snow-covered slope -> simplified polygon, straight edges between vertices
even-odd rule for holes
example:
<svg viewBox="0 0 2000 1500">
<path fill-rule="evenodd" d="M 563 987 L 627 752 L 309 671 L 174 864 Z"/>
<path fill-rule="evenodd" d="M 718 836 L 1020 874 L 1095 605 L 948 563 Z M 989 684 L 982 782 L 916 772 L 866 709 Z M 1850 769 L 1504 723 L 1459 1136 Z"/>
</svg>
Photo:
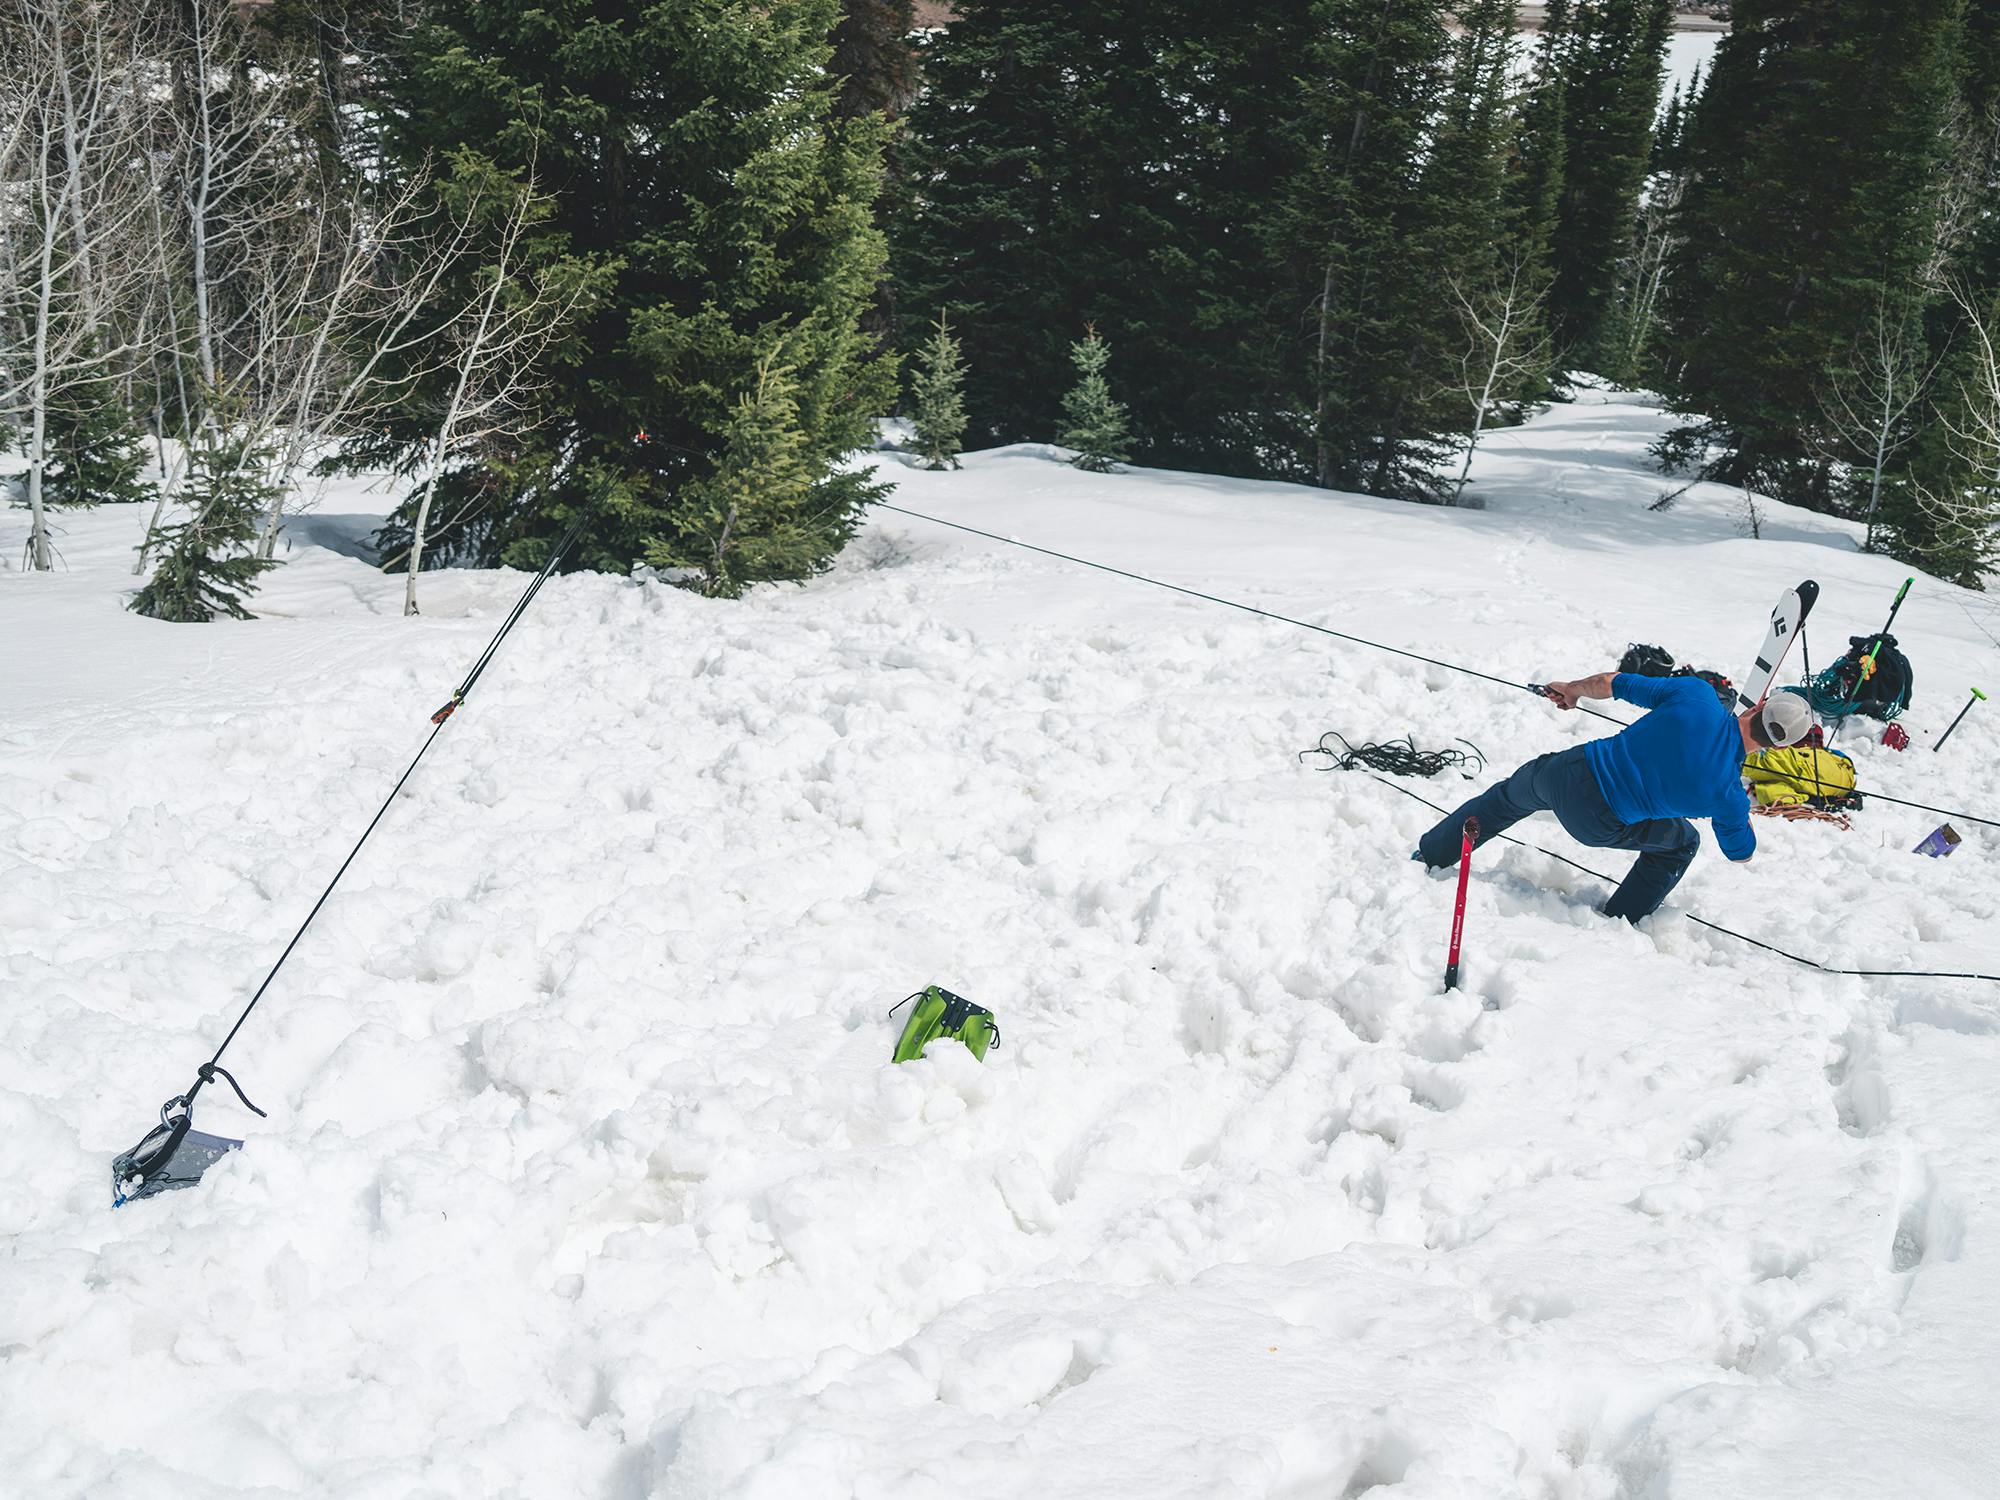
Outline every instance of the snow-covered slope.
<svg viewBox="0 0 2000 1500">
<path fill-rule="evenodd" d="M 1990 1497 L 2000 1473 L 2000 986 L 1825 978 L 1688 924 L 1686 907 L 1840 966 L 2000 969 L 1994 829 L 1938 862 L 1908 852 L 1937 819 L 1878 803 L 1852 829 L 1768 824 L 1747 869 L 1705 850 L 1666 914 L 1639 932 L 1594 917 L 1604 887 L 1540 854 L 1495 846 L 1473 880 L 1465 989 L 1438 992 L 1451 886 L 1407 861 L 1430 812 L 1375 782 L 1298 762 L 1321 733 L 1476 742 L 1499 769 L 1605 728 L 1494 686 L 885 514 L 829 578 L 726 605 L 642 582 L 578 576 L 550 583 L 229 1055 L 268 1122 L 206 1092 L 201 1125 L 249 1138 L 199 1189 L 110 1210 L 107 1167 L 212 1047 L 375 807 L 523 580 L 478 572 L 427 577 L 425 617 L 400 618 L 400 587 L 338 549 L 366 518 L 314 517 L 248 623 L 173 628 L 121 614 L 136 512 L 68 517 L 63 574 L 0 574 L 0 1128 L 0 1491 L 55 1495 L 1139 1497 Z M 1877 624 L 1903 574 L 1838 523 L 1772 506 L 1751 541 L 1733 491 L 1699 486 L 1663 513 L 1643 449 L 1665 420 L 1640 398 L 1603 394 L 1496 437 L 1476 473 L 1486 510 L 1451 512 L 1180 473 L 1078 474 L 1036 449 L 997 450 L 944 475 L 894 468 L 900 503 L 1521 679 L 1596 671 L 1638 639 L 1738 676 L 1779 588 L 1817 578 L 1816 661 Z M 1993 617 L 1982 599 L 1921 578 L 1897 624 L 1918 672 L 1909 753 L 1850 736 L 1865 788 L 1976 811 L 2000 804 L 1986 721 L 1928 750 L 1971 684 L 1994 685 Z M 996 1009 L 1005 1044 L 982 1065 L 954 1045 L 893 1068 L 891 1003 L 933 980 Z M 24 518 L 5 514 L 0 551 L 18 558 Z M 1521 831 L 1576 854 L 1551 820 Z"/>
</svg>

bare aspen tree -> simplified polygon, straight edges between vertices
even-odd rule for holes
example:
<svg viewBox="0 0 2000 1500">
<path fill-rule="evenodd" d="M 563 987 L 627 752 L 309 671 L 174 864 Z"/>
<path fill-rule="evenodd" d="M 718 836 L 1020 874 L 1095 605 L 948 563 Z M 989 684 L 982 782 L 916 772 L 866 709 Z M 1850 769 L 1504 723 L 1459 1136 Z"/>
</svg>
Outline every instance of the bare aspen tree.
<svg viewBox="0 0 2000 1500">
<path fill-rule="evenodd" d="M 231 442 L 211 449 L 257 467 L 260 492 L 268 494 L 254 549 L 258 559 L 272 558 L 287 510 L 297 510 L 314 465 L 378 426 L 388 410 L 454 367 L 471 307 L 454 306 L 444 289 L 462 280 L 469 258 L 485 246 L 492 207 L 472 195 L 443 193 L 427 168 L 390 176 L 331 159 L 315 133 L 314 110 L 328 103 L 309 56 L 268 59 L 253 67 L 245 31 L 229 0 L 188 0 L 179 9 L 171 61 L 173 142 L 157 154 L 174 182 L 169 214 L 152 217 L 159 262 L 168 272 L 163 322 L 183 351 L 173 369 L 195 371 L 195 425 L 211 427 L 225 411 Z M 491 304 L 453 426 L 464 427 L 467 411 L 504 404 L 482 390 L 533 321 L 503 297 Z M 138 560 L 142 570 L 168 499 L 163 495 Z M 339 148 L 371 152 L 371 143 L 357 136 Z"/>
<path fill-rule="evenodd" d="M 149 205 L 150 260 L 155 276 L 150 295 L 161 305 L 164 341 L 160 346 L 172 375 L 183 435 L 191 430 L 194 409 L 187 383 L 178 302 L 176 296 L 181 243 L 168 235 L 160 205 L 164 174 L 159 167 L 160 152 L 148 153 L 154 168 L 154 186 Z M 172 464 L 167 459 L 164 442 L 165 412 L 157 403 L 154 409 L 154 429 L 161 476 L 154 503 L 131 571 L 134 576 L 143 575 L 160 523 L 186 469 L 186 443 L 177 444 Z"/>
<path fill-rule="evenodd" d="M 195 362 L 203 385 L 212 389 L 225 382 L 219 347 L 227 333 L 218 303 L 218 284 L 267 232 L 273 221 L 294 210 L 278 157 L 299 144 L 286 116 L 293 102 L 281 79 L 256 74 L 232 0 L 187 0 L 181 12 L 185 28 L 174 51 L 175 96 L 182 139 L 173 156 L 179 167 L 177 193 L 187 235 Z"/>
<path fill-rule="evenodd" d="M 1622 305 L 1615 324 L 1619 339 L 1611 350 L 1612 362 L 1624 378 L 1638 377 L 1645 352 L 1651 347 L 1662 293 L 1665 287 L 1668 261 L 1680 242 L 1672 229 L 1689 181 L 1687 171 L 1678 171 L 1659 179 L 1647 194 L 1641 207 L 1637 234 L 1622 270 Z"/>
<path fill-rule="evenodd" d="M 1764 515 L 1759 503 L 1757 493 L 1750 487 L 1755 475 L 1746 475 L 1739 489 L 1743 506 L 1741 524 L 1743 533 L 1752 539 L 1760 539 Z"/>
<path fill-rule="evenodd" d="M 56 24 L 47 28 L 48 60 L 60 100 L 63 157 L 67 163 L 81 163 L 100 154 L 111 112 L 102 107 L 102 93 L 109 88 L 129 89 L 135 81 L 129 65 L 137 59 L 128 56 L 118 59 L 124 68 L 114 66 L 103 16 L 86 7 L 75 7 L 79 25 Z M 81 170 L 64 172 L 64 209 L 69 217 L 81 311 L 87 328 L 95 333 L 100 317 Z"/>
<path fill-rule="evenodd" d="M 1472 290 L 1454 277 L 1448 283 L 1466 343 L 1458 361 L 1458 378 L 1454 388 L 1465 397 L 1472 410 L 1472 425 L 1465 442 L 1464 461 L 1448 504 L 1459 505 L 1482 433 L 1498 402 L 1520 389 L 1548 367 L 1549 351 L 1541 313 L 1547 290 L 1517 258 L 1487 288 Z"/>
<path fill-rule="evenodd" d="M 26 426 L 30 527 L 28 566 L 45 571 L 54 565 L 44 500 L 51 407 L 139 351 L 137 342 L 103 327 L 102 310 L 127 301 L 146 276 L 141 225 L 145 198 L 138 33 L 125 11 L 62 0 L 4 0 L 6 54 L 0 64 L 22 86 L 19 117 L 0 143 L 7 147 L 0 202 L 8 242 L 7 275 L 0 292 L 9 305 L 0 325 L 19 341 L 0 351 L 0 413 Z"/>
<path fill-rule="evenodd" d="M 1893 457 L 1913 436 L 1906 421 L 1924 399 L 1936 367 L 1913 313 L 1897 313 L 1887 296 L 1880 296 L 1870 326 L 1856 343 L 1851 368 L 1831 373 L 1819 399 L 1835 458 L 1858 463 L 1869 475 L 1865 546 L 1872 548 L 1885 474 Z"/>
<path fill-rule="evenodd" d="M 582 296 L 578 285 L 563 287 L 521 275 L 518 260 L 521 238 L 538 214 L 533 175 L 519 187 L 502 225 L 492 263 L 480 269 L 484 284 L 468 309 L 447 332 L 452 355 L 451 388 L 432 442 L 406 557 L 405 616 L 418 614 L 417 590 L 433 503 L 440 478 L 452 461 L 473 456 L 492 439 L 516 431 L 527 410 L 523 399 L 537 388 L 538 358 L 565 324 Z"/>
<path fill-rule="evenodd" d="M 225 408 L 236 441 L 227 450 L 265 468 L 272 500 L 260 527 L 256 555 L 272 556 L 288 497 L 311 463 L 390 399 L 379 372 L 436 331 L 418 324 L 444 269 L 465 246 L 463 225 L 441 243 L 421 205 L 426 185 L 421 175 L 382 197 L 377 183 L 360 174 L 345 192 L 330 185 L 310 132 L 310 63 L 299 57 L 253 67 L 241 21 L 228 0 L 188 0 L 173 53 L 175 141 L 161 156 L 170 163 L 177 213 L 171 224 L 154 217 L 163 262 L 181 283 L 166 294 L 169 328 L 178 338 L 180 306 L 191 309 L 186 352 L 197 374 L 195 422 L 208 427 Z M 138 564 L 143 568 L 154 528 L 150 528 Z M 375 342 L 356 348 L 363 327 Z"/>
<path fill-rule="evenodd" d="M 313 458 L 351 435 L 447 358 L 441 337 L 449 323 L 437 311 L 438 287 L 472 250 L 476 205 L 444 215 L 427 209 L 431 183 L 427 170 L 411 174 L 385 202 L 369 204 L 359 192 L 340 215 L 319 216 L 306 233 L 279 247 L 261 264 L 255 306 L 265 370 L 254 420 L 277 437 L 276 496 L 266 514 L 257 549 L 259 557 L 272 556 L 288 499 Z"/>
<path fill-rule="evenodd" d="M 1912 484 L 1912 497 L 1948 545 L 1965 545 L 1990 563 L 2000 536 L 2000 311 L 1985 305 L 1963 283 L 1951 282 L 1947 291 L 1965 318 L 1961 337 L 1969 342 L 1970 356 L 1959 382 L 1956 405 L 1941 417 L 1949 449 L 1969 479 L 1948 489 Z"/>
<path fill-rule="evenodd" d="M 0 368 L 0 381 L 6 381 L 8 369 L 16 365 L 32 339 L 19 289 L 23 285 L 25 244 L 31 227 L 25 212 L 30 178 L 27 147 L 35 90 L 25 69 L 29 52 L 19 34 L 0 39 L 0 195 L 0 271 Z"/>
<path fill-rule="evenodd" d="M 1950 268 L 1981 221 L 1989 213 L 2000 170 L 2000 105 L 1993 105 L 1982 116 L 1961 105 L 1942 133 L 1947 150 L 1944 169 L 1934 195 L 1930 240 L 1917 282 L 1928 294 L 1946 292 Z"/>
</svg>

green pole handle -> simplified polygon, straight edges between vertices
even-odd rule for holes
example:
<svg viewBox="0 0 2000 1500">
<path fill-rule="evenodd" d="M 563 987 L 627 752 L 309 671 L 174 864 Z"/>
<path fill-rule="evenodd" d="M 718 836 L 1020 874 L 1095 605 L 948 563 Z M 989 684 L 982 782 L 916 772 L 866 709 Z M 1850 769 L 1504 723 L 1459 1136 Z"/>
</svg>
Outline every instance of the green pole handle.
<svg viewBox="0 0 2000 1500">
<path fill-rule="evenodd" d="M 1878 636 L 1876 644 L 1863 660 L 1861 678 L 1863 682 L 1871 678 L 1875 667 L 1877 654 L 1881 648 L 1882 642 L 1879 637 L 1887 635 L 1899 610 L 1902 603 L 1914 581 L 1913 577 L 1907 577 L 1896 596 L 1884 626 Z"/>
<path fill-rule="evenodd" d="M 1951 736 L 1976 701 L 1986 701 L 1986 695 L 1976 687 L 1971 689 L 1972 697 L 1962 709 L 1933 748 L 1935 754 Z"/>
</svg>

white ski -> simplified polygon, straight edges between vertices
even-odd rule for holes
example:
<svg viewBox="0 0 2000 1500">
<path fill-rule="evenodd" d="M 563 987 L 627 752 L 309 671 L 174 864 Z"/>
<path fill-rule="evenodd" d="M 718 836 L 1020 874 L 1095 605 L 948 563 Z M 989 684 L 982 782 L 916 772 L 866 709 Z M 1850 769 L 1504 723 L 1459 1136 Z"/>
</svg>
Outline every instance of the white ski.
<svg viewBox="0 0 2000 1500">
<path fill-rule="evenodd" d="M 1806 580 L 1783 594 L 1772 611 L 1769 626 L 1752 668 L 1738 688 L 1737 707 L 1739 712 L 1753 707 L 1762 701 L 1816 600 L 1819 590 L 1817 582 Z"/>
</svg>

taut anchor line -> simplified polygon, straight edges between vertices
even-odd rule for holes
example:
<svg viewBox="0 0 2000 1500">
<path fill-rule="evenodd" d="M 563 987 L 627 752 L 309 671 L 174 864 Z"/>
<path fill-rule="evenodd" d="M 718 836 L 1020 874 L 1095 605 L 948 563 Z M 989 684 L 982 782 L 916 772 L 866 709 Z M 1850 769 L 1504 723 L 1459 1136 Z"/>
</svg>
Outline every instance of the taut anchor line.
<svg viewBox="0 0 2000 1500">
<path fill-rule="evenodd" d="M 202 1088 L 220 1078 L 228 1083 L 243 1105 L 262 1118 L 266 1112 L 254 1105 L 220 1060 L 356 857 L 456 710 L 462 704 L 506 638 L 581 531 L 592 513 L 587 509 L 573 521 L 447 702 L 430 717 L 433 728 L 210 1059 L 197 1067 L 194 1084 L 161 1105 L 159 1125 L 113 1162 L 113 1206 L 197 1182 L 207 1167 L 241 1145 L 241 1141 L 193 1130 L 193 1105 Z"/>
<path fill-rule="evenodd" d="M 877 508 L 1140 583 L 1444 669 L 1505 687 L 1548 696 L 1546 684 L 1516 682 L 1454 662 L 1435 658 L 1202 591 L 887 502 L 875 502 Z M 1868 970 L 1836 968 L 1790 952 L 1689 913 L 1690 922 L 1776 954 L 1795 963 L 1834 975 L 1871 978 L 1878 977 L 1965 979 L 2000 984 L 2000 975 L 1953 971 Z M 1866 795 L 1880 800 L 1999 827 L 1994 820 L 1870 792 Z M 1503 834 L 1495 837 L 1546 854 L 1599 879 L 1610 879 L 1562 856 Z M 1439 811 L 1447 811 L 1412 790 L 1368 772 L 1374 780 Z M 1577 710 L 1626 728 L 1629 722 L 1578 703 Z M 1910 584 L 1897 597 L 1898 607 Z"/>
<path fill-rule="evenodd" d="M 1139 573 L 882 501 L 876 501 L 873 508 L 896 513 L 1193 598 L 1461 674 L 1504 687 L 1542 694 L 1542 686 L 1519 682 L 1283 614 Z M 1576 711 L 1623 726 L 1627 722 L 1579 703 Z"/>
<path fill-rule="evenodd" d="M 1139 573 L 879 500 L 874 507 L 1186 596 L 1440 668 L 1500 686 L 1546 696 L 1545 684 L 1516 682 L 1457 663 L 1433 657 Z M 1996 827 L 2000 821 L 1963 811 L 1936 807 L 1872 791 L 1866 794 L 1873 799 Z M 1579 703 L 1574 711 L 1626 728 L 1631 722 Z"/>
</svg>

